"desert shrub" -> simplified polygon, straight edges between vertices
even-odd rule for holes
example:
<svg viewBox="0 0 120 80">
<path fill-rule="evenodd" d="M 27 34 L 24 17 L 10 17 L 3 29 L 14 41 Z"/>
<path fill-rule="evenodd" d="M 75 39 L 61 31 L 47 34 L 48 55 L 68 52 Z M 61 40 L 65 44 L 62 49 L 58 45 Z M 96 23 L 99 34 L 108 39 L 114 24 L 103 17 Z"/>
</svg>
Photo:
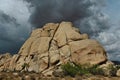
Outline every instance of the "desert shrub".
<svg viewBox="0 0 120 80">
<path fill-rule="evenodd" d="M 65 74 L 65 75 L 69 75 L 73 77 L 76 75 L 85 75 L 89 74 L 98 75 L 104 75 L 104 73 L 102 69 L 100 67 L 99 69 L 97 65 L 96 65 L 89 67 L 90 66 L 86 67 L 85 65 L 81 65 L 70 63 L 68 63 L 61 66 L 61 67 L 63 71 Z"/>
<path fill-rule="evenodd" d="M 61 67 L 63 70 L 65 74 L 66 75 L 75 76 L 78 72 L 79 69 L 77 65 L 76 67 L 75 65 L 71 63 L 68 63 L 61 66 Z"/>
</svg>

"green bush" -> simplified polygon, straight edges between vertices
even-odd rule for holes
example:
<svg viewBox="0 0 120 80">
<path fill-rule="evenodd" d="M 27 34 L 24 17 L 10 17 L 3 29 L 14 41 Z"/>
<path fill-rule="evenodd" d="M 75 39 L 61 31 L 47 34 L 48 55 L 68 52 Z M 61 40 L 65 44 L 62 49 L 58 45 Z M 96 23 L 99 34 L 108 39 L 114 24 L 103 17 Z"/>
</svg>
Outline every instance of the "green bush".
<svg viewBox="0 0 120 80">
<path fill-rule="evenodd" d="M 104 75 L 104 73 L 102 69 L 100 67 L 99 69 L 97 65 L 96 65 L 89 67 L 88 65 L 87 67 L 84 65 L 80 65 L 73 63 L 69 63 L 68 61 L 68 63 L 61 66 L 62 69 L 65 74 L 65 75 L 69 75 L 73 77 L 76 75 L 86 75 L 90 74 L 97 75 Z"/>
<path fill-rule="evenodd" d="M 63 70 L 65 74 L 66 75 L 75 76 L 78 72 L 79 68 L 77 66 L 73 66 L 75 65 L 71 63 L 68 63 L 61 66 L 61 67 Z"/>
</svg>

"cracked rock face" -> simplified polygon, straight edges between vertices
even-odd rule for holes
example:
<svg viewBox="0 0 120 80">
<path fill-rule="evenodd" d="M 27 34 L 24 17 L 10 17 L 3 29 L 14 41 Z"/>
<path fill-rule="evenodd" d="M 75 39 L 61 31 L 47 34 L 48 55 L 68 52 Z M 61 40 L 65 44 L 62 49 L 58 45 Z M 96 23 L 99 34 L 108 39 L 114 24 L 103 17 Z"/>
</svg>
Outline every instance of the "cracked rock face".
<svg viewBox="0 0 120 80">
<path fill-rule="evenodd" d="M 1 54 L 0 57 L 0 71 L 3 71 L 3 69 L 8 67 L 9 65 L 10 60 L 11 62 L 12 55 L 11 57 L 10 53 L 4 53 L 6 54 Z"/>
<path fill-rule="evenodd" d="M 72 23 L 70 22 L 63 22 L 59 24 L 57 23 L 49 23 L 44 26 L 42 27 L 44 28 L 39 28 L 35 30 L 33 30 L 30 36 L 23 45 L 18 53 L 19 54 L 14 55 L 9 62 L 9 65 L 5 68 L 4 69 L 12 71 L 15 70 L 23 71 L 25 68 L 23 68 L 24 64 L 28 64 L 27 68 L 26 66 L 26 70 L 31 71 L 40 72 L 46 75 L 51 75 L 52 71 L 57 67 L 67 62 L 74 62 L 78 64 L 98 64 L 103 62 L 107 60 L 106 52 L 105 51 L 103 47 L 95 40 L 89 39 L 88 35 L 86 34 L 80 34 L 80 32 L 77 28 L 73 27 Z M 3 66 L 6 65 L 5 63 Z"/>
</svg>

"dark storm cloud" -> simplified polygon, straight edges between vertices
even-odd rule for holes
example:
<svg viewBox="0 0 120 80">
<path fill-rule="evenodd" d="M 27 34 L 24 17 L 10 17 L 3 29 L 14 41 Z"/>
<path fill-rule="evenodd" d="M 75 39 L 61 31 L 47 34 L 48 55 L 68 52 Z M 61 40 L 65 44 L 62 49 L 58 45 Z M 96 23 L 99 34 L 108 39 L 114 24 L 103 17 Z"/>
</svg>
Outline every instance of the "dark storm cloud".
<svg viewBox="0 0 120 80">
<path fill-rule="evenodd" d="M 106 1 L 103 0 L 24 0 L 27 1 L 32 4 L 31 5 L 30 9 L 32 13 L 29 20 L 34 27 L 40 27 L 46 23 L 50 22 L 54 22 L 69 21 L 73 22 L 73 23 L 77 25 L 74 25 L 80 27 L 80 28 L 82 32 L 86 32 L 92 35 L 91 33 L 94 32 L 100 32 L 105 29 L 108 28 L 107 21 L 107 19 L 106 19 L 104 14 L 101 11 L 102 6 L 104 6 L 104 2 Z"/>
<path fill-rule="evenodd" d="M 17 50 L 21 45 L 24 41 L 25 39 L 23 38 L 26 38 L 26 33 L 25 35 L 24 30 L 21 32 L 20 33 L 21 29 L 20 31 L 21 27 L 23 30 L 23 26 L 22 28 L 21 25 L 17 23 L 15 18 L 11 17 L 3 12 L 1 10 L 0 12 L 0 50 L 1 54 L 3 52 L 16 52 Z"/>
<path fill-rule="evenodd" d="M 17 53 L 17 52 L 21 46 L 27 38 L 31 30 L 31 27 L 28 21 L 28 20 L 30 13 L 28 11 L 27 5 L 29 5 L 21 0 L 0 0 L 0 53 L 10 52 L 13 53 Z"/>
<path fill-rule="evenodd" d="M 8 31 L 11 25 L 11 27 L 17 27 L 18 25 L 16 22 L 15 18 L 9 16 L 1 11 L 0 12 L 0 40 L 1 40 L 5 41 L 3 40 L 8 41 L 12 41 L 12 37 L 10 36 L 9 35 Z"/>
<path fill-rule="evenodd" d="M 5 12 L 0 11 L 0 17 L 1 23 L 2 23 L 5 24 L 3 23 L 15 22 L 15 19 L 11 17 L 4 13 Z"/>
<path fill-rule="evenodd" d="M 83 3 L 83 1 L 79 0 L 28 0 L 29 3 L 30 1 L 32 5 L 30 5 L 34 7 L 34 12 L 32 14 L 30 19 L 31 23 L 38 27 L 41 26 L 46 23 L 51 22 L 55 22 L 68 21 L 72 21 L 72 22 L 77 20 L 81 18 L 81 19 L 85 17 L 90 16 L 90 12 L 88 13 L 87 14 L 88 6 L 93 5 L 89 3 Z"/>
</svg>

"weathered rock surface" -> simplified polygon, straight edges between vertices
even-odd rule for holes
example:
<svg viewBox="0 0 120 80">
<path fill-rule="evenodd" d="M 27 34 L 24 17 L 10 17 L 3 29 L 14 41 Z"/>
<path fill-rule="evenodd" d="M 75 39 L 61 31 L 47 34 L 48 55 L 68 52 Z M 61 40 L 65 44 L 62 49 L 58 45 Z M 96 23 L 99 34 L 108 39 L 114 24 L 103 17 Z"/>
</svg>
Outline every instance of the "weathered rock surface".
<svg viewBox="0 0 120 80">
<path fill-rule="evenodd" d="M 10 64 L 8 64 L 12 57 L 10 54 L 11 53 L 4 53 L 6 54 L 1 54 L 0 57 L 0 71 L 4 70 L 5 67 L 9 65 Z M 5 64 L 5 65 L 4 66 L 4 64 Z"/>
<path fill-rule="evenodd" d="M 98 64 L 105 61 L 107 59 L 105 57 L 106 55 L 104 50 L 102 46 L 101 48 L 101 45 L 95 40 L 85 39 L 87 40 L 74 41 L 69 43 L 71 50 L 72 54 L 71 55 L 73 62 L 75 62 L 81 64 L 85 64 L 87 63 L 90 64 L 88 63 L 93 64 Z"/>
<path fill-rule="evenodd" d="M 11 53 L 4 53 L 6 54 L 1 54 L 0 57 L 0 65 L 4 63 L 12 57 L 10 54 Z"/>
<path fill-rule="evenodd" d="M 12 71 L 16 70 L 21 71 L 25 70 L 30 71 L 40 72 L 46 75 L 51 75 L 54 70 L 54 69 L 60 65 L 70 61 L 73 62 L 81 64 L 98 64 L 103 62 L 107 60 L 106 52 L 105 51 L 103 47 L 95 40 L 89 39 L 88 35 L 86 34 L 81 34 L 79 30 L 73 26 L 71 22 L 63 22 L 59 24 L 57 23 L 49 23 L 44 26 L 41 28 L 34 30 L 33 31 L 30 36 L 29 38 L 23 45 L 18 53 L 19 54 L 14 55 L 10 61 L 9 60 L 7 67 L 6 65 L 5 69 Z M 6 64 L 5 62 L 4 67 Z M 1 70 L 1 66 L 0 68 Z"/>
</svg>

